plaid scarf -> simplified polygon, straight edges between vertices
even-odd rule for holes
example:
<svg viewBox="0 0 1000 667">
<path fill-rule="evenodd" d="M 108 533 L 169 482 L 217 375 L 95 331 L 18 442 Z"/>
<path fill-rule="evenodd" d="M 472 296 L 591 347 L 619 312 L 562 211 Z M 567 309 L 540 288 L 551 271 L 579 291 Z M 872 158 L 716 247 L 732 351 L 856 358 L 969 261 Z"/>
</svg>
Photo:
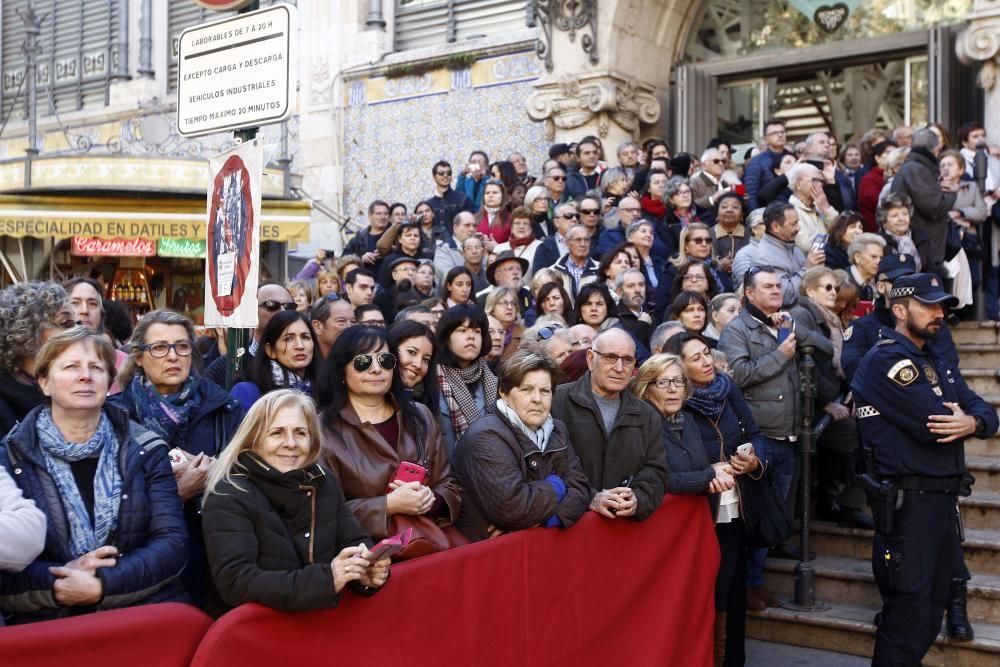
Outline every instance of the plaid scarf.
<svg viewBox="0 0 1000 667">
<path fill-rule="evenodd" d="M 46 407 L 37 414 L 36 429 L 47 472 L 55 483 L 63 506 L 70 533 L 69 551 L 72 558 L 77 558 L 103 545 L 117 524 L 122 482 L 122 478 L 118 463 L 119 443 L 108 417 L 103 411 L 95 434 L 86 443 L 68 443 L 53 421 L 50 408 Z M 94 489 L 93 523 L 90 513 L 84 503 L 69 463 L 100 457 L 93 483 Z"/>
<path fill-rule="evenodd" d="M 458 368 L 439 364 L 438 378 L 442 393 L 451 414 L 451 421 L 457 442 L 469 428 L 472 422 L 490 411 L 497 398 L 497 378 L 490 370 L 485 359 L 481 358 L 466 368 Z M 468 386 L 477 382 L 482 382 L 485 399 L 486 411 L 480 410 Z"/>
</svg>

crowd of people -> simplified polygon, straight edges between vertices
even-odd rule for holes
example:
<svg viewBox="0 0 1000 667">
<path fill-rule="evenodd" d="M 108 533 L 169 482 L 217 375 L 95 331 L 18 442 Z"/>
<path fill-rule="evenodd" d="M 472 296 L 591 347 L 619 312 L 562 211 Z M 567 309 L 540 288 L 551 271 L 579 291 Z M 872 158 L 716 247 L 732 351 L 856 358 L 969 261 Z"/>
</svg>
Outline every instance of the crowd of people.
<svg viewBox="0 0 1000 667">
<path fill-rule="evenodd" d="M 876 129 L 843 146 L 821 131 L 792 146 L 781 121 L 767 122 L 761 144 L 739 161 L 726 141 L 713 140 L 700 155 L 672 152 L 665 141 L 625 142 L 611 156 L 596 136 L 553 146 L 536 176 L 518 152 L 494 163 L 478 149 L 458 168 L 443 160 L 432 165 L 429 197 L 415 206 L 374 200 L 368 208 L 368 223 L 339 254 L 321 250 L 287 285 L 265 282 L 257 290 L 258 322 L 233 386 L 226 388 L 226 339 L 214 331 L 198 338 L 190 320 L 165 308 L 145 314 L 130 332 L 110 331 L 102 286 L 90 279 L 21 283 L 0 291 L 0 494 L 0 606 L 9 625 L 168 599 L 196 604 L 216 615 L 247 601 L 291 611 L 335 606 L 343 586 L 370 596 L 388 581 L 391 560 L 411 558 L 533 527 L 568 529 L 589 510 L 608 520 L 644 520 L 669 493 L 705 496 L 723 555 L 714 591 L 716 664 L 744 664 L 745 612 L 779 604 L 762 580 L 768 550 L 746 537 L 744 496 L 764 483 L 777 487 L 786 510 L 794 505 L 804 407 L 797 361 L 808 346 L 818 366 L 818 518 L 851 527 L 873 527 L 849 459 L 858 442 L 851 392 L 852 376 L 884 326 L 893 326 L 889 295 L 894 281 L 909 274 L 934 273 L 961 302 L 981 282 L 998 310 L 996 244 L 986 225 L 1000 175 L 991 156 L 985 193 L 973 181 L 972 157 L 986 134 L 979 125 L 962 126 L 955 150 L 944 127 Z M 409 530 L 413 538 L 390 558 L 375 544 Z M 951 360 L 956 350 L 945 328 L 930 346 Z M 807 559 L 791 544 L 774 544 L 770 556 Z M 950 627 L 959 634 L 968 620 L 954 612 Z"/>
</svg>

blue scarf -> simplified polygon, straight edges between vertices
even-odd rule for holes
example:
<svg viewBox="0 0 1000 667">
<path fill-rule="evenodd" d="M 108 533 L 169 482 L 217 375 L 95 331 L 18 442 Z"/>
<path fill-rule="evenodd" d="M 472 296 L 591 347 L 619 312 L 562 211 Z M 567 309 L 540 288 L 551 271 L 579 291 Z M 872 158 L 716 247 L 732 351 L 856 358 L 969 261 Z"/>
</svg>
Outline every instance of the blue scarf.
<svg viewBox="0 0 1000 667">
<path fill-rule="evenodd" d="M 119 443 L 109 419 L 103 410 L 94 436 L 87 443 L 68 443 L 53 421 L 50 408 L 46 407 L 37 415 L 36 428 L 47 471 L 57 487 L 69 526 L 71 557 L 75 559 L 103 545 L 116 526 L 122 485 L 122 478 L 118 463 Z M 100 456 L 94 480 L 93 522 L 79 492 L 70 463 Z"/>
<path fill-rule="evenodd" d="M 186 445 L 186 435 L 191 419 L 197 412 L 200 405 L 200 394 L 197 389 L 199 381 L 197 377 L 191 375 L 178 392 L 162 396 L 155 388 L 141 370 L 137 370 L 136 374 L 123 392 L 130 403 L 135 420 L 148 429 L 163 437 L 170 447 L 182 447 Z"/>
<path fill-rule="evenodd" d="M 732 381 L 728 375 L 720 372 L 716 372 L 714 379 L 707 387 L 695 388 L 692 396 L 685 401 L 685 407 L 696 413 L 716 421 L 721 414 L 727 397 L 732 385 Z"/>
<path fill-rule="evenodd" d="M 276 388 L 283 388 L 294 389 L 311 396 L 312 395 L 311 384 L 309 380 L 300 377 L 292 371 L 286 368 L 276 361 L 272 359 L 270 362 L 272 380 Z"/>
</svg>

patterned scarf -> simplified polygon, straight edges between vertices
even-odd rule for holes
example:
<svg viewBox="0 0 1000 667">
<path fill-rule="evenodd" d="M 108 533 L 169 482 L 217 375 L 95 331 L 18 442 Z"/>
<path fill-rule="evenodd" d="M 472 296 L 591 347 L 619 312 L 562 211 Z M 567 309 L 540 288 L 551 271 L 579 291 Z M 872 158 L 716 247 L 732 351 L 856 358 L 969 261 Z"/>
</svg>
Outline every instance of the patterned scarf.
<svg viewBox="0 0 1000 667">
<path fill-rule="evenodd" d="M 685 407 L 690 409 L 694 412 L 716 421 L 721 414 L 727 397 L 732 385 L 732 381 L 728 375 L 720 372 L 716 372 L 714 379 L 707 387 L 695 388 L 692 395 L 685 403 Z"/>
<path fill-rule="evenodd" d="M 485 397 L 485 404 L 488 412 L 497 399 L 497 378 L 489 368 L 485 359 L 481 358 L 468 367 L 460 368 L 440 364 L 438 378 L 442 393 L 451 414 L 452 427 L 455 433 L 456 441 L 466 432 L 473 422 L 484 414 L 478 406 L 468 386 L 481 381 Z"/>
<path fill-rule="evenodd" d="M 197 390 L 200 381 L 192 374 L 177 393 L 161 395 L 140 369 L 135 375 L 123 393 L 131 403 L 135 420 L 148 429 L 160 435 L 171 447 L 184 445 L 191 419 L 197 412 L 200 405 L 200 394 Z"/>
<path fill-rule="evenodd" d="M 103 545 L 116 526 L 122 485 L 122 478 L 118 463 L 119 443 L 108 417 L 103 411 L 94 436 L 87 443 L 68 443 L 52 420 L 50 408 L 46 407 L 38 414 L 36 428 L 47 471 L 56 485 L 64 508 L 70 531 L 70 550 L 72 558 L 77 558 Z M 100 456 L 94 480 L 94 492 L 93 523 L 79 491 L 70 464 Z"/>
<path fill-rule="evenodd" d="M 844 334 L 843 325 L 839 317 L 825 306 L 813 301 L 813 304 L 821 315 L 828 326 L 830 330 L 830 338 L 834 349 L 833 362 L 838 376 L 842 378 L 844 377 L 841 361 L 844 340 L 843 335 Z"/>
<path fill-rule="evenodd" d="M 286 368 L 276 361 L 272 359 L 270 363 L 272 378 L 276 388 L 285 388 L 297 390 L 308 395 L 312 395 L 311 383 L 307 380 L 299 376 Z"/>
<path fill-rule="evenodd" d="M 544 452 L 554 429 L 554 420 L 550 414 L 540 428 L 536 430 L 532 429 L 525 424 L 511 407 L 501 398 L 497 398 L 496 405 L 498 412 L 510 421 L 512 425 L 516 427 L 524 433 L 533 444 L 535 444 L 539 451 Z"/>
</svg>

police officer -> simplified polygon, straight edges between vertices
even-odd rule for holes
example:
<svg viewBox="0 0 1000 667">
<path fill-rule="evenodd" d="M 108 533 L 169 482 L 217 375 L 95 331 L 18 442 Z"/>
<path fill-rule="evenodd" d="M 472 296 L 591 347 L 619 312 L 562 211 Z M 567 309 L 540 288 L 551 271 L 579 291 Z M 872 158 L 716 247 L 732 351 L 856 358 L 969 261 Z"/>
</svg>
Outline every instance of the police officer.
<svg viewBox="0 0 1000 667">
<path fill-rule="evenodd" d="M 939 278 L 932 274 L 913 274 L 897 278 L 890 293 L 890 309 L 896 328 L 882 328 L 879 342 L 861 361 L 852 384 L 857 407 L 859 433 L 872 452 L 872 474 L 864 476 L 876 521 L 872 558 L 873 571 L 883 602 L 872 665 L 919 665 L 940 629 L 953 575 L 959 566 L 961 524 L 957 503 L 958 495 L 969 495 L 971 480 L 965 470 L 964 441 L 968 436 L 991 437 L 1000 427 L 996 412 L 968 387 L 956 366 L 932 353 L 928 345 L 944 325 L 945 307 L 954 307 L 958 300 L 943 291 Z"/>
<path fill-rule="evenodd" d="M 907 254 L 890 254 L 883 257 L 878 266 L 876 288 L 877 295 L 873 312 L 853 321 L 845 331 L 841 359 L 841 363 L 847 382 L 851 382 L 860 362 L 867 352 L 875 346 L 879 339 L 879 332 L 882 327 L 895 328 L 895 322 L 889 308 L 889 293 L 895 280 L 901 276 L 916 273 L 915 256 Z M 958 354 L 948 326 L 944 324 L 939 332 L 928 344 L 936 356 L 942 357 L 954 365 L 958 366 Z"/>
</svg>

